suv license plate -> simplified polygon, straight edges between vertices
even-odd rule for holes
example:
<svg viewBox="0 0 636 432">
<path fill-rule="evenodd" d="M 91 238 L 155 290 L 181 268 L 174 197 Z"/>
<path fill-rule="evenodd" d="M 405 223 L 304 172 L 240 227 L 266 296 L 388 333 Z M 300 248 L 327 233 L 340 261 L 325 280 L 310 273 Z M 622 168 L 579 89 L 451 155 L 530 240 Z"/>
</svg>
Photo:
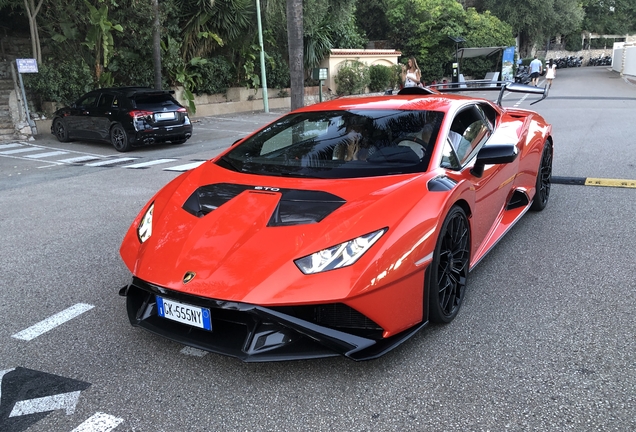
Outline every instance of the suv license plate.
<svg viewBox="0 0 636 432">
<path fill-rule="evenodd" d="M 175 118 L 175 113 L 173 112 L 169 112 L 165 113 L 155 113 L 155 121 L 170 120 L 174 120 Z"/>
<path fill-rule="evenodd" d="M 169 300 L 158 296 L 156 296 L 158 315 L 161 317 L 207 330 L 212 330 L 211 325 L 211 321 L 210 310 L 206 308 L 202 308 Z"/>
</svg>

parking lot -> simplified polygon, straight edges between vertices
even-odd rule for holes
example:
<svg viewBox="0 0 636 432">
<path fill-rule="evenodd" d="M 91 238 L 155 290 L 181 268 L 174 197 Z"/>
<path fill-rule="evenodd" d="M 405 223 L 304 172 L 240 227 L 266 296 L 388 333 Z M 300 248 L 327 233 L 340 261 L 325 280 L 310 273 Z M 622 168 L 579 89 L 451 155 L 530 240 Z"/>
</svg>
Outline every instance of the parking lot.
<svg viewBox="0 0 636 432">
<path fill-rule="evenodd" d="M 0 430 L 15 431 L 342 431 L 563 431 L 636 431 L 636 325 L 635 321 L 636 285 L 634 274 L 636 231 L 632 222 L 636 209 L 636 122 L 636 86 L 602 66 L 559 70 L 547 100 L 529 106 L 537 97 L 506 96 L 504 105 L 538 110 L 552 125 L 555 144 L 553 175 L 557 176 L 546 211 L 527 214 L 471 273 L 467 296 L 459 316 L 449 325 L 427 327 L 397 349 L 376 360 L 357 363 L 344 358 L 276 363 L 252 364 L 188 348 L 130 326 L 119 289 L 131 280 L 118 252 L 124 233 L 145 202 L 162 186 L 182 172 L 217 154 L 236 140 L 280 116 L 284 112 L 235 114 L 196 119 L 193 138 L 182 146 L 161 145 L 119 154 L 107 143 L 59 143 L 47 133 L 32 141 L 0 144 L 0 371 Z M 602 179 L 607 186 L 584 185 L 571 180 Z"/>
</svg>

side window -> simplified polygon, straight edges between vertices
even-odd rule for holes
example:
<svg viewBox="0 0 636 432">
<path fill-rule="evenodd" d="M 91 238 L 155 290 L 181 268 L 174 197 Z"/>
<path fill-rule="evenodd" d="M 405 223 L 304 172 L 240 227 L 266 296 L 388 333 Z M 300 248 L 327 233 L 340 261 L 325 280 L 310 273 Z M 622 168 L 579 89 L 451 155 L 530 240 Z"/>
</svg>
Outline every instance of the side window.
<svg viewBox="0 0 636 432">
<path fill-rule="evenodd" d="M 95 94 L 91 94 L 79 100 L 76 104 L 77 106 L 89 108 L 87 107 L 94 107 L 96 104 L 97 96 L 99 95 Z"/>
<path fill-rule="evenodd" d="M 447 169 L 455 170 L 459 170 L 461 167 L 455 151 L 454 146 L 451 140 L 450 134 L 444 143 L 442 158 L 440 166 Z M 451 134 L 455 134 L 452 131 Z"/>
<path fill-rule="evenodd" d="M 100 98 L 98 103 L 98 107 L 103 108 L 110 108 L 113 104 L 114 95 L 110 94 L 102 94 Z"/>
<path fill-rule="evenodd" d="M 491 126 L 484 116 L 483 111 L 475 106 L 470 107 L 458 113 L 453 122 L 449 134 L 449 139 L 454 149 L 460 165 L 464 165 L 471 157 L 479 146 L 490 136 L 491 130 Z"/>
</svg>

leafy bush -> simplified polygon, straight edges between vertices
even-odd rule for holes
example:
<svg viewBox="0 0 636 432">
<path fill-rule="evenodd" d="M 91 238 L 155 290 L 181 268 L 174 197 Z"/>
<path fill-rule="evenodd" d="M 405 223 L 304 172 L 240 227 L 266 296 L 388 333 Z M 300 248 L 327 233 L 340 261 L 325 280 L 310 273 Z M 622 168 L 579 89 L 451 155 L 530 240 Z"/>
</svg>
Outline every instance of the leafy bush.
<svg viewBox="0 0 636 432">
<path fill-rule="evenodd" d="M 208 63 L 203 67 L 199 67 L 200 81 L 196 86 L 195 91 L 198 95 L 204 93 L 210 94 L 225 93 L 233 78 L 232 73 L 232 65 L 223 57 L 214 57 L 208 59 Z"/>
<path fill-rule="evenodd" d="M 266 77 L 268 88 L 290 88 L 290 72 L 287 64 L 282 55 L 278 52 L 273 52 L 265 59 Z M 260 60 L 255 68 L 255 73 L 261 76 Z"/>
<path fill-rule="evenodd" d="M 141 55 L 129 49 L 124 48 L 118 51 L 117 55 L 112 58 L 107 68 L 112 74 L 115 86 L 145 86 L 154 87 L 154 67 L 152 57 L 147 55 Z M 167 79 L 166 82 L 164 88 L 167 86 Z"/>
<path fill-rule="evenodd" d="M 369 67 L 363 63 L 358 61 L 346 61 L 340 68 L 335 77 L 335 82 L 337 86 L 337 95 L 344 95 L 361 94 L 370 83 Z"/>
<path fill-rule="evenodd" d="M 90 68 L 83 60 L 74 58 L 70 55 L 68 60 L 54 63 L 50 62 L 44 62 L 38 66 L 39 72 L 36 74 L 25 74 L 24 79 L 25 86 L 29 91 L 38 109 L 41 108 L 41 102 L 46 101 L 52 101 L 67 105 L 73 102 L 85 93 L 93 89 L 94 85 L 93 79 Z"/>
<path fill-rule="evenodd" d="M 391 87 L 391 80 L 393 72 L 391 68 L 387 66 L 383 65 L 373 65 L 369 67 L 370 83 L 369 88 L 371 92 L 378 92 L 383 91 L 390 87 Z"/>
</svg>

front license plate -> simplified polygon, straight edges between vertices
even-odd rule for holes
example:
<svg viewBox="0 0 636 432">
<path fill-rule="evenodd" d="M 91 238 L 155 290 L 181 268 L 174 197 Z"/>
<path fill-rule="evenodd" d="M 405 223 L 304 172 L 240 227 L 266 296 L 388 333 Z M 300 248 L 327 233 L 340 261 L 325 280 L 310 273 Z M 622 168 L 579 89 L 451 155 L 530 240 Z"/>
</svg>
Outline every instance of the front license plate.
<svg viewBox="0 0 636 432">
<path fill-rule="evenodd" d="M 158 315 L 164 318 L 190 325 L 196 327 L 211 330 L 211 323 L 210 310 L 206 308 L 203 308 L 177 302 L 156 296 Z"/>
<path fill-rule="evenodd" d="M 155 121 L 170 120 L 174 120 L 175 118 L 175 113 L 173 112 L 169 112 L 165 113 L 155 113 Z"/>
</svg>

